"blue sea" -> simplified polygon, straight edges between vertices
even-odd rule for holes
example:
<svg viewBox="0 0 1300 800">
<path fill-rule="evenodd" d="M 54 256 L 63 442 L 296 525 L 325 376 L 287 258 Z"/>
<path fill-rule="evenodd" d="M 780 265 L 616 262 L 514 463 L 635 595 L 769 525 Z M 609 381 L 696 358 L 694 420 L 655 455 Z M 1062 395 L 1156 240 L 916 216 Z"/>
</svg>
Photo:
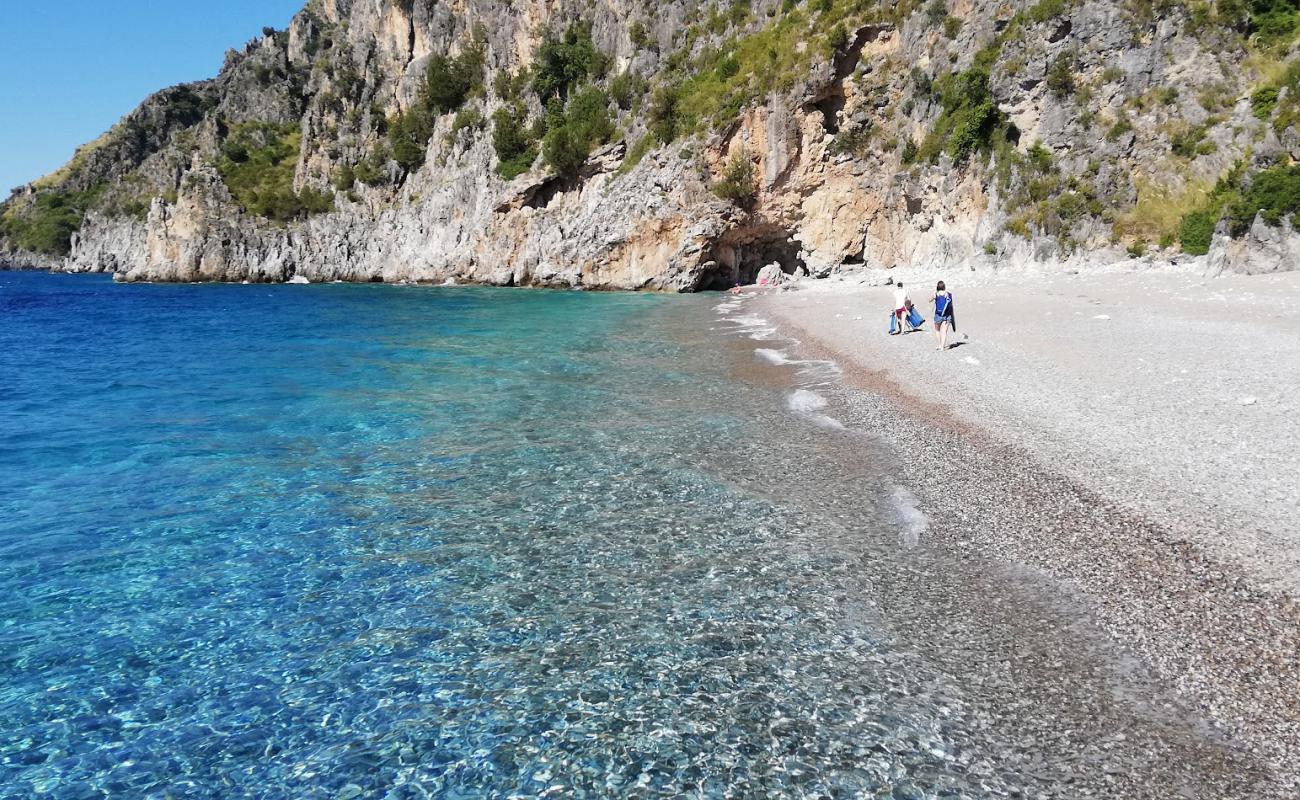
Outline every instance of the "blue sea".
<svg viewBox="0 0 1300 800">
<path fill-rule="evenodd" d="M 1017 775 L 979 768 L 981 739 L 946 680 L 886 634 L 867 565 L 903 557 L 885 458 L 866 438 L 848 441 L 818 392 L 832 365 L 787 363 L 738 304 L 712 297 L 383 286 L 114 285 L 106 277 L 0 273 L 0 795 L 7 798 L 982 797 L 1017 792 Z"/>
</svg>

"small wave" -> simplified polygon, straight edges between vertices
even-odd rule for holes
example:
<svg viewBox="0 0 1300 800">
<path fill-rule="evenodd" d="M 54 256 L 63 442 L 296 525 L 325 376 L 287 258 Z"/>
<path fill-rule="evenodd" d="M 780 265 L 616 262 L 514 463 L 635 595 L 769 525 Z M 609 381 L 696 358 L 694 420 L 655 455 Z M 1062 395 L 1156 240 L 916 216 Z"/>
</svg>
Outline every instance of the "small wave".
<svg viewBox="0 0 1300 800">
<path fill-rule="evenodd" d="M 813 413 L 806 416 L 812 423 L 821 427 L 836 430 L 844 430 L 845 426 L 842 422 L 828 415 L 823 414 Z"/>
<path fill-rule="evenodd" d="M 836 362 L 825 360 L 813 360 L 809 361 L 793 361 L 789 362 L 803 365 L 799 371 L 800 377 L 806 385 L 826 385 L 834 383 L 842 377 L 843 371 Z"/>
<path fill-rule="evenodd" d="M 842 370 L 835 362 L 827 360 L 815 360 L 792 358 L 789 349 L 757 348 L 754 352 L 755 358 L 773 365 L 782 366 L 792 365 L 797 367 L 798 385 L 807 390 L 831 385 L 842 376 Z"/>
<path fill-rule="evenodd" d="M 742 328 L 753 327 L 770 327 L 770 322 L 766 319 L 760 316 L 749 314 L 738 314 L 740 315 L 725 316 L 724 320 Z"/>
<path fill-rule="evenodd" d="M 796 389 L 786 399 L 787 408 L 798 416 L 819 427 L 835 430 L 845 430 L 845 425 L 835 418 L 820 412 L 827 407 L 828 403 L 827 399 L 821 395 L 808 389 Z"/>
<path fill-rule="evenodd" d="M 797 389 L 788 396 L 787 403 L 789 410 L 800 413 L 810 413 L 819 411 L 827 407 L 828 401 L 821 395 L 806 389 Z"/>
<path fill-rule="evenodd" d="M 790 359 L 785 351 L 765 348 L 759 348 L 754 351 L 755 357 L 774 365 L 787 365 L 795 362 Z"/>
<path fill-rule="evenodd" d="M 901 527 L 900 534 L 900 543 L 905 547 L 911 548 L 917 546 L 921 536 L 928 527 L 928 519 L 920 509 L 920 501 L 912 492 L 902 486 L 896 486 L 892 493 L 891 499 L 895 516 Z"/>
<path fill-rule="evenodd" d="M 763 341 L 777 338 L 777 328 L 766 319 L 760 316 L 740 314 L 741 315 L 724 316 L 723 320 L 734 325 L 738 332 L 748 334 L 750 339 Z"/>
</svg>

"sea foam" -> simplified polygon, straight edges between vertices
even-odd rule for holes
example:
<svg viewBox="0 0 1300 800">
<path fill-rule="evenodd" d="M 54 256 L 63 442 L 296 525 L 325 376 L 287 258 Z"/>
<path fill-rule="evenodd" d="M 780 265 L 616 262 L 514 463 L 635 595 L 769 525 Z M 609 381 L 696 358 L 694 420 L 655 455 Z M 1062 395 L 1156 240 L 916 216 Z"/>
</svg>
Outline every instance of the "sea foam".
<svg viewBox="0 0 1300 800">
<path fill-rule="evenodd" d="M 787 407 L 792 411 L 800 413 L 809 413 L 819 411 L 827 407 L 828 402 L 821 394 L 805 389 L 797 389 L 787 397 Z"/>
<path fill-rule="evenodd" d="M 756 358 L 767 362 L 774 365 L 787 365 L 795 362 L 790 359 L 786 351 L 764 348 L 758 348 L 753 352 Z"/>
<path fill-rule="evenodd" d="M 920 509 L 920 501 L 912 492 L 902 486 L 896 486 L 891 495 L 891 503 L 895 518 L 900 525 L 900 543 L 907 548 L 916 547 L 919 543 L 920 537 L 928 527 L 928 519 Z"/>
<path fill-rule="evenodd" d="M 845 426 L 838 420 L 820 412 L 828 406 L 828 401 L 822 395 L 807 389 L 797 389 L 787 396 L 786 406 L 789 410 L 817 426 L 841 431 Z"/>
</svg>

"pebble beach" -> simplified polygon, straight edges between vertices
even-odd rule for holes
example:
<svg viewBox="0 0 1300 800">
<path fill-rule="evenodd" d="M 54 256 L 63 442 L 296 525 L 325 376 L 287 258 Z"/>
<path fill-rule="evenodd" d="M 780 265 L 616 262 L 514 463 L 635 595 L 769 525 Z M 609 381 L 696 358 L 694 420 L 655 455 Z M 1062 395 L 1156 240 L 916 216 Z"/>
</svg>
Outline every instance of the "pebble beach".
<svg viewBox="0 0 1300 800">
<path fill-rule="evenodd" d="M 1120 272 L 1100 275 L 1019 276 L 963 283 L 962 276 L 898 275 L 925 316 L 936 276 L 946 279 L 957 300 L 956 346 L 940 353 L 930 328 L 896 337 L 884 334 L 894 286 L 810 281 L 747 300 L 748 308 L 772 321 L 804 357 L 831 359 L 844 370 L 832 398 L 837 416 L 850 428 L 868 430 L 897 456 L 903 484 L 928 522 L 920 544 L 977 558 L 997 570 L 1017 570 L 1081 609 L 1080 616 L 1169 692 L 1169 707 L 1188 709 L 1216 738 L 1269 766 L 1276 797 L 1294 797 L 1300 785 L 1294 765 L 1300 748 L 1300 526 L 1294 522 L 1300 501 L 1300 462 L 1292 419 L 1300 387 L 1300 275 L 1210 278 L 1166 272 Z"/>
</svg>

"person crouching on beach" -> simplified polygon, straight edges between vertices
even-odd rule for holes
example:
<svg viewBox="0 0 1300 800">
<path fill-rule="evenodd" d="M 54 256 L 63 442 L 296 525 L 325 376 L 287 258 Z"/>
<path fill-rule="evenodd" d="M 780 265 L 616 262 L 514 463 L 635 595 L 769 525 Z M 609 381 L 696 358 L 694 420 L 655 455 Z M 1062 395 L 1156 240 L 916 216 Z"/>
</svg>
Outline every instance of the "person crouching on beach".
<svg viewBox="0 0 1300 800">
<path fill-rule="evenodd" d="M 894 314 L 896 321 L 896 334 L 901 334 L 905 332 L 905 324 L 909 330 L 911 327 L 908 320 L 910 313 L 911 301 L 907 291 L 903 287 L 901 282 L 896 284 L 894 295 Z"/>
<path fill-rule="evenodd" d="M 946 336 L 949 331 L 955 332 L 955 322 L 953 296 L 946 289 L 944 281 L 938 281 L 935 293 L 930 300 L 934 307 L 934 327 L 938 340 L 939 346 L 935 349 L 942 350 L 947 349 Z"/>
</svg>

